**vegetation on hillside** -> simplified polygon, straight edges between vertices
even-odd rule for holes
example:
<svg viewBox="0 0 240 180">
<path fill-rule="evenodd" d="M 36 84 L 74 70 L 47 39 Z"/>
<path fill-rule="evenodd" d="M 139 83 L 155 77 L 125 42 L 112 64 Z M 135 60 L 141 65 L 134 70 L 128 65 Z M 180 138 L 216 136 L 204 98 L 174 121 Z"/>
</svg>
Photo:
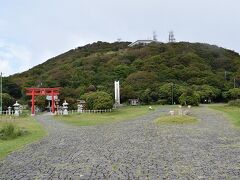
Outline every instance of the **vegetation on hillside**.
<svg viewBox="0 0 240 180">
<path fill-rule="evenodd" d="M 240 56 L 235 52 L 207 44 L 181 42 L 177 43 L 158 44 L 154 43 L 144 46 L 140 46 L 128 47 L 129 42 L 120 42 L 112 43 L 98 42 L 74 49 L 51 59 L 27 71 L 20 74 L 16 74 L 5 79 L 5 92 L 16 98 L 26 99 L 24 92 L 26 87 L 62 87 L 60 98 L 73 103 L 84 94 L 89 92 L 89 88 L 95 87 L 97 91 L 103 91 L 108 93 L 113 96 L 114 89 L 113 84 L 114 80 L 120 80 L 121 88 L 121 101 L 126 102 L 131 98 L 139 98 L 142 103 L 158 103 L 164 101 L 170 104 L 175 103 L 190 97 L 183 98 L 184 94 L 192 95 L 200 102 L 225 101 L 229 99 L 239 98 L 240 94 L 238 89 L 240 82 Z M 237 90 L 233 90 L 234 84 L 235 77 L 235 86 Z M 16 89 L 13 93 L 11 86 Z"/>
</svg>

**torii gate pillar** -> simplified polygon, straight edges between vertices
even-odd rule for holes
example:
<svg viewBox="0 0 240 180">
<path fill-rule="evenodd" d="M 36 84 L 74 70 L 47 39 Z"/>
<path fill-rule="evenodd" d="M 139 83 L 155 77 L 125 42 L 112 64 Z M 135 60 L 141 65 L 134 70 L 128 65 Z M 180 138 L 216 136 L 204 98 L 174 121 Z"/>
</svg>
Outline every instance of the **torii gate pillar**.
<svg viewBox="0 0 240 180">
<path fill-rule="evenodd" d="M 31 115 L 34 116 L 35 114 L 35 92 L 33 89 L 32 93 L 32 97 L 31 104 L 32 104 L 31 109 Z"/>
</svg>

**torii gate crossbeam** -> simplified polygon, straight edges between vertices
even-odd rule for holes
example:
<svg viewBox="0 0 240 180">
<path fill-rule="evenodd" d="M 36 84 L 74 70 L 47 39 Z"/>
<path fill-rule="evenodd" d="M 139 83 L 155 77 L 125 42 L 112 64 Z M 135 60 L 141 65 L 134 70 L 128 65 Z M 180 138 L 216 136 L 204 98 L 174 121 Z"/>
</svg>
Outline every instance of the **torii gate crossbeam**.
<svg viewBox="0 0 240 180">
<path fill-rule="evenodd" d="M 52 105 L 51 110 L 52 108 L 52 113 L 56 112 L 55 111 L 54 102 L 54 96 L 61 94 L 59 92 L 60 88 L 28 88 L 27 87 L 26 92 L 27 90 L 26 95 L 31 96 L 32 96 L 31 101 L 32 101 L 31 114 L 34 115 L 35 115 L 35 104 L 34 99 L 35 101 L 35 96 L 44 96 L 48 95 L 52 97 Z"/>
</svg>

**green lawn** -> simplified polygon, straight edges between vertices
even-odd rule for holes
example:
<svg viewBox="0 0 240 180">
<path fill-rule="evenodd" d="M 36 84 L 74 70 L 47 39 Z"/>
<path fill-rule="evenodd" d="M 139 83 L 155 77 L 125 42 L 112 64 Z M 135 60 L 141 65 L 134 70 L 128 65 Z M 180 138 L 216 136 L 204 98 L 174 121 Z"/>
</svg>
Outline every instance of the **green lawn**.
<svg viewBox="0 0 240 180">
<path fill-rule="evenodd" d="M 12 152 L 23 147 L 25 145 L 33 142 L 38 140 L 46 135 L 47 133 L 43 128 L 34 118 L 26 116 L 24 117 L 11 117 L 11 118 L 8 116 L 0 116 L 0 128 L 1 128 L 7 123 L 12 123 L 18 127 L 26 129 L 29 133 L 25 135 L 15 138 L 17 139 L 5 140 L 0 140 L 0 159 L 4 157 L 11 152 Z"/>
<path fill-rule="evenodd" d="M 174 116 L 166 115 L 168 116 L 162 116 L 156 119 L 155 122 L 155 123 L 159 125 L 166 124 L 188 124 L 197 122 L 197 119 L 194 117 L 185 115 L 183 116 L 178 115 Z"/>
<path fill-rule="evenodd" d="M 117 109 L 112 112 L 104 113 L 100 114 L 80 114 L 64 116 L 56 116 L 55 119 L 65 122 L 70 123 L 74 125 L 83 126 L 91 126 L 104 124 L 122 121 L 125 120 L 129 120 L 134 118 L 148 113 L 152 111 L 154 111 L 154 109 L 161 107 L 159 106 L 152 106 L 153 110 L 149 110 L 148 107 L 149 106 L 138 106 L 132 107 L 134 106 L 127 106 L 129 107 L 125 107 Z"/>
<path fill-rule="evenodd" d="M 237 125 L 235 126 L 240 127 L 240 108 L 238 107 L 230 106 L 227 105 L 223 106 L 208 106 L 211 108 L 222 112 L 233 121 L 234 125 Z"/>
</svg>

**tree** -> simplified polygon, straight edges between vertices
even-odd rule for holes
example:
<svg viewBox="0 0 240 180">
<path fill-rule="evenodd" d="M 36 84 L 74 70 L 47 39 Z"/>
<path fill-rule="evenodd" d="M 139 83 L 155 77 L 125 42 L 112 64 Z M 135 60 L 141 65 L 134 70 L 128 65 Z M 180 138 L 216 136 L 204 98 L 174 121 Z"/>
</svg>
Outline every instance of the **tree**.
<svg viewBox="0 0 240 180">
<path fill-rule="evenodd" d="M 67 88 L 61 88 L 60 91 L 59 99 L 61 100 L 65 100 L 67 97 L 72 98 L 77 98 L 75 99 L 79 98 L 80 94 L 77 93 L 79 93 L 79 89 L 69 88 L 65 87 Z"/>
<path fill-rule="evenodd" d="M 180 102 L 179 101 L 179 97 L 180 97 L 184 90 L 184 88 L 179 85 L 171 83 L 167 83 L 165 84 L 161 86 L 160 85 L 159 91 L 159 95 L 160 99 L 165 99 L 170 104 L 172 104 L 172 101 L 176 103 Z"/>
<path fill-rule="evenodd" d="M 135 85 L 133 86 L 134 90 L 143 90 L 147 88 L 152 87 L 157 80 L 157 78 L 155 74 L 151 72 L 139 71 L 138 72 L 130 74 L 127 78 L 126 81 L 128 84 Z"/>
<path fill-rule="evenodd" d="M 97 91 L 99 92 L 94 92 L 86 93 L 82 96 L 82 100 L 83 99 L 86 101 L 86 105 L 87 109 L 92 110 L 96 110 L 111 109 L 113 106 L 113 100 L 111 96 L 107 93 L 102 91 Z"/>
<path fill-rule="evenodd" d="M 193 89 L 188 88 L 179 98 L 179 101 L 181 105 L 189 105 L 198 106 L 199 104 L 200 98 L 199 94 L 192 90 Z"/>
<path fill-rule="evenodd" d="M 128 66 L 124 64 L 122 65 L 123 64 L 116 66 L 114 69 L 114 74 L 116 79 L 121 80 L 125 79 L 131 71 L 129 66 Z"/>
<path fill-rule="evenodd" d="M 127 84 L 123 84 L 121 87 L 121 102 L 126 102 L 130 99 L 134 99 L 138 97 L 137 93 L 134 90 L 132 86 Z"/>
<path fill-rule="evenodd" d="M 151 104 L 149 103 L 156 102 L 158 100 L 159 96 L 159 95 L 156 90 L 155 92 L 153 89 L 147 88 L 146 90 L 142 91 L 141 92 L 139 96 L 140 96 L 140 101 L 146 104 Z"/>
<path fill-rule="evenodd" d="M 12 107 L 15 102 L 15 101 L 9 94 L 5 93 L 2 94 L 2 98 L 3 102 L 2 100 L 3 110 L 7 110 L 9 106 Z"/>
<path fill-rule="evenodd" d="M 45 110 L 45 109 L 47 106 L 46 101 L 47 103 L 46 98 L 45 96 L 36 96 L 35 99 L 36 103 L 35 101 L 35 105 L 39 108 L 40 108 L 41 111 Z"/>
<path fill-rule="evenodd" d="M 4 77 L 3 80 L 3 92 L 6 93 L 7 93 L 11 96 L 17 99 L 21 98 L 22 96 L 21 89 L 16 83 L 12 82 L 11 82 L 9 78 Z"/>
<path fill-rule="evenodd" d="M 201 102 L 205 102 L 210 100 L 211 101 L 215 99 L 217 97 L 221 95 L 221 91 L 219 89 L 212 86 L 207 85 L 204 85 L 200 86 L 193 86 L 193 89 L 197 91 L 196 92 L 200 95 L 200 100 Z"/>
</svg>

